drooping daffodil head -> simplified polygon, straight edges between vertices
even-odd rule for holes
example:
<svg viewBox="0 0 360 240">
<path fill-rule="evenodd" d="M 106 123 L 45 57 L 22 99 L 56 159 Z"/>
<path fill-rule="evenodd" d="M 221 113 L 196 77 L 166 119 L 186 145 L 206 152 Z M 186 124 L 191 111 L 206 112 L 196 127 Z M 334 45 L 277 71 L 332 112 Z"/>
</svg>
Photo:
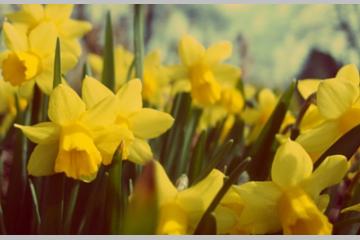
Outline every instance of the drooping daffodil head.
<svg viewBox="0 0 360 240">
<path fill-rule="evenodd" d="M 310 157 L 300 144 L 291 140 L 287 140 L 278 148 L 272 165 L 271 174 L 272 181 L 265 181 L 263 182 L 253 181 L 234 187 L 244 202 L 244 208 L 242 212 L 238 226 L 239 230 L 248 233 L 257 234 L 274 233 L 282 231 L 286 234 L 331 234 L 332 230 L 332 225 L 323 213 L 328 204 L 329 196 L 321 193 L 324 189 L 340 182 L 345 175 L 349 166 L 346 157 L 339 155 L 328 156 L 314 171 L 312 161 Z"/>
<path fill-rule="evenodd" d="M 302 132 L 296 140 L 298 142 L 309 152 L 314 162 L 333 144 L 342 136 L 347 132 L 360 123 L 360 101 L 359 86 L 360 82 L 358 69 L 355 65 L 351 64 L 350 65 L 346 65 L 339 70 L 335 78 L 327 79 L 321 81 L 317 84 L 308 85 L 304 88 L 308 93 L 316 94 L 316 100 L 318 115 L 320 115 L 323 120 L 317 125 Z"/>
</svg>

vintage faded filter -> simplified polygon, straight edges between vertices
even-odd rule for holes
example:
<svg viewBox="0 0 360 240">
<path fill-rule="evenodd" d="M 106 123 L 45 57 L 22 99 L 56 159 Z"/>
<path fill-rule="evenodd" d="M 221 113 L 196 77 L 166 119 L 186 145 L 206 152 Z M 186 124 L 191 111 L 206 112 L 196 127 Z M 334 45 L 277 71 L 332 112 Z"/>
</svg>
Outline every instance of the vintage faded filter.
<svg viewBox="0 0 360 240">
<path fill-rule="evenodd" d="M 308 60 L 309 70 L 300 77 L 286 83 L 286 87 L 273 89 L 252 81 L 254 75 L 246 75 L 248 65 L 232 60 L 244 46 L 244 41 L 221 40 L 212 42 L 207 38 L 202 42 L 189 31 L 178 37 L 175 45 L 161 49 L 152 48 L 149 39 L 154 38 L 162 45 L 168 43 L 165 36 L 158 35 L 155 17 L 162 8 L 170 12 L 175 8 L 155 5 L 127 5 L 121 18 L 109 12 L 96 21 L 90 5 L 25 4 L 20 6 L 0 5 L 1 26 L 0 77 L 0 163 L 1 169 L 0 234 L 357 234 L 360 230 L 360 170 L 358 149 L 360 145 L 360 80 L 357 62 L 335 62 L 328 75 L 319 79 L 318 73 L 332 67 L 328 58 L 322 65 L 317 58 Z M 190 19 L 192 11 L 199 13 L 209 8 L 194 5 L 181 8 Z M 342 27 L 345 23 L 354 45 L 358 33 L 346 19 L 341 18 Z M 340 13 L 356 7 L 324 6 L 316 9 L 336 8 Z M 218 6 L 218 9 L 245 8 L 246 5 Z M 248 55 L 240 54 L 244 61 Z M 263 80 L 271 81 L 272 75 Z"/>
</svg>

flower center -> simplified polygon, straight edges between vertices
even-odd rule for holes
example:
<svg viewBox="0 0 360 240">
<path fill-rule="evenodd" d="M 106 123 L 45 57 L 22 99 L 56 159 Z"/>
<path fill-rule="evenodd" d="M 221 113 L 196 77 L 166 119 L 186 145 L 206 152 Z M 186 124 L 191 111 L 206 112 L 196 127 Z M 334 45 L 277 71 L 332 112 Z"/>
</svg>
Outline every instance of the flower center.
<svg viewBox="0 0 360 240">
<path fill-rule="evenodd" d="M 192 67 L 190 71 L 190 75 L 189 75 L 192 88 L 191 92 L 193 99 L 202 105 L 209 105 L 213 104 L 219 100 L 221 95 L 221 87 L 215 78 L 211 70 L 207 67 L 199 64 Z"/>
<path fill-rule="evenodd" d="M 280 199 L 278 203 L 278 210 L 281 223 L 283 228 L 284 234 L 331 234 L 332 230 L 332 226 L 325 215 L 320 211 L 313 201 L 302 189 L 295 187 L 285 190 Z"/>
<path fill-rule="evenodd" d="M 79 123 L 75 123 L 64 127 L 63 126 L 60 138 L 59 149 L 58 155 L 55 164 L 55 172 L 64 172 L 68 178 L 69 177 L 76 179 L 80 179 L 84 181 L 91 181 L 95 177 L 102 159 L 100 153 L 97 149 L 87 129 Z"/>
<path fill-rule="evenodd" d="M 38 74 L 39 70 L 39 65 L 40 63 L 38 57 L 32 54 L 25 52 L 11 52 L 3 62 L 2 65 L 2 73 L 5 81 L 9 82 L 14 86 L 18 86 L 27 81 L 32 79 Z"/>
</svg>

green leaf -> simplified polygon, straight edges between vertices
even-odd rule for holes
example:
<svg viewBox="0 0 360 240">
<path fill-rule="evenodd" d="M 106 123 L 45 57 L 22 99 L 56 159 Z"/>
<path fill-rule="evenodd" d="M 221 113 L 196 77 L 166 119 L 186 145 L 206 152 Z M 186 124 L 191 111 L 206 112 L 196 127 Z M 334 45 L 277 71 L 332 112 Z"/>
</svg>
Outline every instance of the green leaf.
<svg viewBox="0 0 360 240">
<path fill-rule="evenodd" d="M 115 67 L 114 52 L 113 33 L 112 26 L 111 13 L 109 12 L 108 11 L 106 19 L 105 34 L 105 43 L 103 57 L 103 65 L 102 80 L 103 84 L 113 91 L 115 90 Z"/>
<path fill-rule="evenodd" d="M 143 70 L 144 48 L 144 5 L 139 4 L 135 4 L 134 7 L 134 39 L 135 61 L 135 77 L 140 79 L 143 80 Z"/>
<path fill-rule="evenodd" d="M 69 198 L 68 203 L 65 210 L 66 210 L 64 216 L 64 227 L 63 234 L 70 234 L 72 221 L 75 208 L 77 202 L 80 185 L 80 181 L 76 181 L 72 184 Z"/>
<path fill-rule="evenodd" d="M 233 145 L 234 142 L 231 138 L 230 140 L 221 146 L 220 147 L 216 152 L 213 158 L 211 158 L 209 162 L 206 163 L 206 167 L 199 173 L 194 182 L 194 184 L 199 181 L 206 177 L 212 170 L 220 165 L 224 165 L 224 164 L 227 159 L 226 157 L 229 153 Z"/>
<path fill-rule="evenodd" d="M 217 194 L 212 201 L 199 222 L 194 232 L 194 234 L 212 234 L 212 232 L 204 232 L 204 230 L 208 230 L 209 228 L 205 225 L 212 221 L 210 219 L 209 221 L 210 216 L 214 211 L 224 196 L 228 191 L 233 184 L 235 183 L 242 172 L 245 171 L 250 161 L 250 158 L 247 158 L 239 163 L 229 176 L 229 177 L 224 179 L 224 183 L 223 185 Z"/>
<path fill-rule="evenodd" d="M 33 203 L 34 217 L 35 215 L 36 230 L 41 224 L 41 219 L 39 207 L 39 203 L 35 188 L 33 183 L 31 179 L 29 179 L 29 185 L 31 193 Z"/>
<path fill-rule="evenodd" d="M 61 70 L 61 51 L 60 42 L 59 38 L 57 38 L 56 45 L 55 53 L 54 66 L 54 73 L 53 84 L 53 88 L 54 88 L 59 84 L 61 83 L 61 77 L 62 79 Z"/>
<path fill-rule="evenodd" d="M 112 234 L 120 234 L 123 214 L 124 209 L 122 207 L 123 196 L 122 187 L 122 163 L 121 154 L 119 150 L 115 154 L 109 171 L 109 181 L 107 185 L 105 216 L 106 225 L 108 229 L 107 231 Z"/>
<path fill-rule="evenodd" d="M 360 124 L 350 130 L 339 139 L 327 150 L 320 157 L 315 163 L 314 166 L 315 168 L 319 166 L 325 159 L 327 157 L 331 155 L 336 155 L 338 154 L 346 156 L 348 160 L 349 159 L 355 154 L 360 145 L 359 138 L 360 140 Z"/>
<path fill-rule="evenodd" d="M 295 83 L 292 83 L 288 88 L 283 94 L 279 100 L 271 116 L 263 128 L 257 140 L 254 144 L 250 150 L 250 156 L 252 160 L 249 167 L 250 180 L 261 181 L 266 180 L 269 174 L 274 154 L 275 135 L 279 132 L 289 106 L 295 87 Z"/>
<path fill-rule="evenodd" d="M 91 68 L 90 67 L 88 63 L 86 61 L 83 65 L 82 72 L 82 77 L 81 81 L 84 80 L 85 77 L 88 76 L 92 76 Z"/>
<path fill-rule="evenodd" d="M 198 177 L 202 169 L 203 159 L 205 148 L 206 141 L 207 137 L 207 133 L 206 131 L 202 131 L 198 140 L 193 150 L 193 153 L 191 157 L 189 169 L 188 173 L 189 181 L 190 185 L 194 185 L 193 184 Z"/>
<path fill-rule="evenodd" d="M 44 198 L 41 205 L 41 217 L 40 234 L 61 234 L 63 230 L 63 223 L 64 201 L 64 174 L 56 174 L 52 176 L 46 177 L 45 182 L 44 190 L 43 194 Z"/>
</svg>

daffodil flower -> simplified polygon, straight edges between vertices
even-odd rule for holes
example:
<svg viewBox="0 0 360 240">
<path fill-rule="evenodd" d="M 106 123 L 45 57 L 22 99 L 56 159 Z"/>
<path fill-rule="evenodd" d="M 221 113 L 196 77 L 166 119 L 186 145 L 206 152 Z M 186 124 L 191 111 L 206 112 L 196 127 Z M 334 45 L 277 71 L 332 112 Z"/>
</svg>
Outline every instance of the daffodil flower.
<svg viewBox="0 0 360 240">
<path fill-rule="evenodd" d="M 260 91 L 258 97 L 258 105 L 253 108 L 248 107 L 243 111 L 241 115 L 245 123 L 251 127 L 250 131 L 247 137 L 247 142 L 252 143 L 259 135 L 263 127 L 269 119 L 276 106 L 277 102 L 277 98 L 273 92 L 269 89 L 265 88 Z M 282 124 L 282 129 L 295 121 L 295 119 L 289 110 L 286 114 Z"/>
<path fill-rule="evenodd" d="M 62 53 L 70 52 L 79 58 L 81 51 L 81 46 L 79 40 L 84 34 L 91 30 L 91 25 L 89 22 L 71 19 L 71 14 L 75 5 L 67 4 L 50 4 L 46 5 L 36 4 L 22 4 L 19 11 L 8 14 L 7 17 L 12 23 L 23 30 L 26 34 L 30 34 L 31 31 L 44 23 L 50 23 L 54 25 L 56 32 L 60 39 L 62 48 L 63 49 Z M 49 41 L 49 40 L 45 34 L 43 38 Z"/>
<path fill-rule="evenodd" d="M 335 78 L 320 81 L 318 85 L 314 84 L 313 89 L 308 85 L 307 92 L 316 93 L 317 105 L 318 111 L 324 120 L 318 125 L 301 133 L 296 141 L 300 143 L 312 157 L 315 162 L 332 144 L 333 144 L 343 135 L 351 129 L 360 123 L 360 114 L 359 73 L 357 67 L 354 65 L 347 65 L 340 69 Z"/>
<path fill-rule="evenodd" d="M 271 174 L 272 181 L 265 181 L 263 182 L 253 181 L 234 187 L 244 203 L 244 208 L 241 213 L 239 222 L 237 226 L 239 231 L 252 234 L 276 233 L 282 230 L 284 234 L 331 234 L 332 230 L 332 225 L 323 213 L 328 204 L 329 196 L 321 193 L 324 189 L 340 182 L 346 173 L 349 165 L 345 157 L 341 155 L 335 155 L 327 157 L 318 168 L 313 171 L 313 164 L 311 159 L 299 143 L 288 140 L 281 145 L 277 151 L 272 165 Z"/>
<path fill-rule="evenodd" d="M 142 90 L 143 99 L 147 101 L 151 104 L 162 109 L 170 95 L 170 91 L 171 89 L 169 83 L 170 79 L 169 76 L 168 69 L 161 64 L 161 55 L 159 50 L 154 50 L 147 54 L 144 59 L 144 67 L 143 92 Z M 117 67 L 115 70 L 115 79 L 116 84 L 115 89 L 118 90 L 126 82 L 129 69 L 134 58 L 134 56 L 132 52 L 126 50 L 123 46 L 120 45 L 115 48 L 115 62 Z M 103 62 L 101 57 L 95 54 L 89 54 L 89 60 L 90 64 L 96 74 L 99 76 L 101 75 Z M 134 78 L 134 73 L 129 76 Z"/>
<path fill-rule="evenodd" d="M 217 193 L 223 185 L 224 175 L 219 171 L 215 169 L 206 177 L 201 181 L 187 189 L 180 191 L 173 185 L 160 163 L 156 161 L 155 164 L 156 183 L 158 195 L 159 206 L 159 217 L 157 230 L 157 234 L 192 234 L 200 220 L 203 214 L 206 210 Z"/>
<path fill-rule="evenodd" d="M 49 103 L 48 116 L 51 122 L 44 122 L 31 126 L 14 125 L 18 128 L 33 142 L 37 144 L 30 157 L 27 168 L 30 175 L 37 176 L 45 176 L 63 172 L 68 177 L 81 180 L 87 182 L 91 181 L 95 178 L 101 163 L 109 164 L 116 149 L 126 137 L 127 131 L 118 126 L 113 124 L 116 118 L 114 101 L 111 96 L 96 104 L 87 101 L 83 102 L 76 92 L 66 85 L 62 83 L 56 87 L 50 95 Z M 83 92 L 83 95 L 88 95 L 92 93 Z"/>
<path fill-rule="evenodd" d="M 173 68 L 173 78 L 177 79 L 175 88 L 182 91 L 186 91 L 190 90 L 193 99 L 195 103 L 203 107 L 213 105 L 221 99 L 223 86 L 234 86 L 240 76 L 240 70 L 234 66 L 222 63 L 222 62 L 230 57 L 232 52 L 232 46 L 230 42 L 222 41 L 211 45 L 207 50 L 194 38 L 186 34 L 180 41 L 178 49 L 179 54 L 182 64 Z"/>
<path fill-rule="evenodd" d="M 122 158 L 141 164 L 153 158 L 152 152 L 147 140 L 158 137 L 172 126 L 174 119 L 169 114 L 149 108 L 143 108 L 142 103 L 142 97 L 141 93 L 142 89 L 142 85 L 140 79 L 133 79 L 121 87 L 116 94 L 114 98 L 114 103 L 116 107 L 114 114 L 116 115 L 115 124 L 122 128 L 127 129 L 129 133 L 128 137 L 122 144 Z M 90 102 L 94 105 L 109 96 L 114 96 L 114 94 L 107 88 L 94 78 L 86 77 L 83 83 L 83 88 L 87 89 L 83 95 L 85 101 Z"/>
<path fill-rule="evenodd" d="M 39 86 L 44 93 L 50 94 L 52 88 L 53 68 L 55 46 L 57 35 L 54 25 L 52 23 L 44 22 L 33 29 L 28 36 L 18 28 L 7 22 L 4 22 L 3 27 L 6 45 L 8 49 L 1 53 L 1 66 L 3 79 L 13 85 L 28 88 L 35 83 Z M 69 53 L 62 54 L 61 71 L 65 72 L 73 67 L 76 63 L 77 59 L 73 54 Z"/>
</svg>

